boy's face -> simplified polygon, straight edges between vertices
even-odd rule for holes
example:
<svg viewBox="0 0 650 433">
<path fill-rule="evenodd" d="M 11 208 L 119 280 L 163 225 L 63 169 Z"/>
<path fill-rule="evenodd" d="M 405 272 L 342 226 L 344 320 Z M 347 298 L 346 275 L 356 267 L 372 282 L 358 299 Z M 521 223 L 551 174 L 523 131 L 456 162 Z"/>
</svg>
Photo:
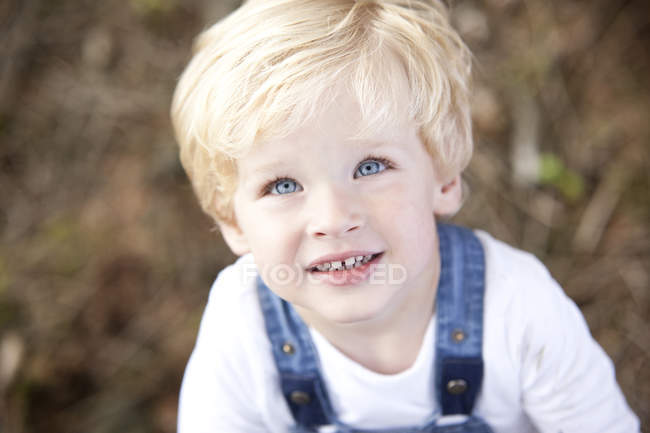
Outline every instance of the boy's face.
<svg viewBox="0 0 650 433">
<path fill-rule="evenodd" d="M 374 319 L 387 320 L 415 303 L 430 299 L 438 278 L 439 262 L 434 213 L 454 212 L 460 204 L 459 178 L 443 184 L 434 171 L 432 160 L 419 139 L 416 126 L 406 119 L 400 119 L 360 139 L 349 138 L 357 133 L 361 116 L 356 102 L 350 97 L 339 97 L 337 102 L 288 137 L 261 144 L 246 156 L 237 161 L 239 183 L 233 200 L 238 227 L 222 226 L 224 237 L 236 253 L 252 252 L 263 280 L 278 295 L 293 304 L 308 323 L 356 323 Z M 362 256 L 356 268 L 331 271 L 344 267 L 346 258 Z M 327 261 L 319 270 L 314 266 Z"/>
</svg>

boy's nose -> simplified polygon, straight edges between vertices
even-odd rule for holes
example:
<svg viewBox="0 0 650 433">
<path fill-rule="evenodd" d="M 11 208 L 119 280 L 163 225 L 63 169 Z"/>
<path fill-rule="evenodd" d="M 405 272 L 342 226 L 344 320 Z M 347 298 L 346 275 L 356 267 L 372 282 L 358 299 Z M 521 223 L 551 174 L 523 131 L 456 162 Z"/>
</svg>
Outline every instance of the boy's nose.
<svg viewBox="0 0 650 433">
<path fill-rule="evenodd" d="M 359 198 L 342 188 L 324 187 L 319 191 L 312 194 L 309 205 L 310 210 L 309 221 L 307 229 L 309 235 L 318 238 L 334 238 L 341 237 L 358 230 L 363 226 L 365 222 Z"/>
</svg>

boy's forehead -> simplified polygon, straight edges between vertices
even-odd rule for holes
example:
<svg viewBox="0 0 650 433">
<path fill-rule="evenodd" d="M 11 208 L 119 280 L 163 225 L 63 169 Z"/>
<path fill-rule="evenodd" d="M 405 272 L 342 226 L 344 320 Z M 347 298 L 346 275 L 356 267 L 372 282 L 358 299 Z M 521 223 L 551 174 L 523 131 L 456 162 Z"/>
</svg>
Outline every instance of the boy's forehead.
<svg viewBox="0 0 650 433">
<path fill-rule="evenodd" d="M 258 163 L 266 161 L 279 161 L 295 159 L 293 157 L 309 148 L 317 148 L 322 152 L 327 152 L 341 144 L 350 149 L 361 149 L 365 151 L 371 151 L 394 145 L 408 139 L 418 132 L 416 123 L 400 116 L 391 116 L 387 122 L 367 127 L 368 120 L 364 119 L 357 104 L 350 104 L 341 100 L 341 104 L 334 104 L 320 114 L 304 121 L 297 129 L 283 136 L 269 138 L 256 143 L 244 157 Z"/>
<path fill-rule="evenodd" d="M 306 147 L 313 145 L 305 140 L 292 140 L 290 136 L 279 140 L 266 142 L 252 148 L 250 152 L 237 160 L 238 166 L 249 166 L 254 167 L 256 172 L 274 171 L 279 168 L 292 166 L 295 162 L 301 160 L 300 156 L 305 153 Z M 366 152 L 380 151 L 387 148 L 394 146 L 395 141 L 385 140 L 371 140 L 351 138 L 350 140 L 345 140 L 345 146 L 351 149 L 357 149 Z M 318 150 L 324 153 L 332 150 L 327 144 L 331 143 L 334 148 L 334 141 L 331 140 Z"/>
<path fill-rule="evenodd" d="M 369 107 L 341 78 L 334 83 L 329 91 L 317 97 L 310 113 L 296 113 L 303 118 L 295 124 L 296 128 L 281 135 L 267 137 L 259 142 L 255 147 L 263 147 L 270 144 L 290 142 L 299 147 L 304 141 L 311 142 L 315 140 L 324 144 L 331 139 L 344 140 L 351 145 L 373 145 L 398 140 L 405 130 L 415 128 L 415 123 L 410 117 L 410 106 L 408 84 L 404 76 L 396 76 L 395 80 L 402 83 L 393 83 L 393 95 L 377 94 L 377 100 Z"/>
<path fill-rule="evenodd" d="M 352 82 L 354 77 L 350 74 L 344 73 L 334 80 L 325 92 L 319 95 L 313 95 L 310 103 L 301 106 L 311 108 L 293 111 L 285 125 L 294 125 L 290 130 L 283 127 L 260 131 L 261 139 L 253 144 L 237 161 L 237 166 L 241 168 L 254 166 L 255 171 L 274 170 L 286 163 L 297 160 L 300 153 L 311 146 L 317 148 L 322 152 L 326 152 L 337 144 L 343 143 L 351 149 L 362 148 L 368 151 L 408 139 L 418 132 L 418 128 L 410 117 L 410 94 L 408 81 L 403 69 L 395 59 L 382 61 L 386 68 L 390 70 L 393 78 L 389 84 L 373 83 L 377 90 L 368 103 L 368 94 L 360 95 Z"/>
</svg>

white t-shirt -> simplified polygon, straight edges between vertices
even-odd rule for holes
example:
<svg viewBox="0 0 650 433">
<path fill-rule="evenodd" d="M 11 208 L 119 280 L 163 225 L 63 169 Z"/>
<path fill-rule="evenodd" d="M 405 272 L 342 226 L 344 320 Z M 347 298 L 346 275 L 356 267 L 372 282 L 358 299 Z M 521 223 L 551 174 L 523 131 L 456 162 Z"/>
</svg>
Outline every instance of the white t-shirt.
<svg viewBox="0 0 650 433">
<path fill-rule="evenodd" d="M 486 281 L 483 346 L 484 379 L 473 413 L 486 421 L 496 433 L 557 432 L 624 433 L 639 432 L 639 421 L 629 408 L 616 382 L 612 362 L 592 338 L 578 309 L 551 277 L 545 267 L 530 254 L 517 250 L 478 231 L 486 256 Z M 256 275 L 253 257 L 247 254 L 220 273 L 211 290 L 196 344 L 185 373 L 180 397 L 178 433 L 264 432 L 285 433 L 294 422 L 283 396 L 257 296 L 255 281 Z M 310 331 L 321 361 L 322 372 L 333 407 L 341 421 L 357 428 L 386 428 L 421 424 L 437 409 L 437 403 L 433 387 L 435 316 L 429 326 L 417 359 L 408 370 L 392 375 L 378 374 L 347 358 L 314 329 Z M 451 417 L 443 422 L 459 421 Z"/>
</svg>

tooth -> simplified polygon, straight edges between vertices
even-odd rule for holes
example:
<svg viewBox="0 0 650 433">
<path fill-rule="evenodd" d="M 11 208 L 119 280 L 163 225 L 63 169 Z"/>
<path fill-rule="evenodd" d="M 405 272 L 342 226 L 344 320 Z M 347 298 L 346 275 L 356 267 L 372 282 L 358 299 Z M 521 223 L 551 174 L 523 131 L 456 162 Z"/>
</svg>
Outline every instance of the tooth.
<svg viewBox="0 0 650 433">
<path fill-rule="evenodd" d="M 317 269 L 320 271 L 327 271 L 330 267 L 330 263 L 324 263 L 322 264 L 317 266 Z"/>
<path fill-rule="evenodd" d="M 332 262 L 331 263 L 331 267 L 335 269 L 341 269 L 343 267 L 341 261 L 334 261 Z"/>
<path fill-rule="evenodd" d="M 363 260 L 363 256 L 356 256 L 355 258 L 356 262 L 361 262 Z"/>
<path fill-rule="evenodd" d="M 367 255 L 363 258 L 364 262 L 370 261 L 369 260 L 371 259 L 372 255 Z"/>
<path fill-rule="evenodd" d="M 348 267 L 352 266 L 355 262 L 355 258 L 354 257 L 350 257 L 345 260 L 345 265 Z"/>
</svg>

